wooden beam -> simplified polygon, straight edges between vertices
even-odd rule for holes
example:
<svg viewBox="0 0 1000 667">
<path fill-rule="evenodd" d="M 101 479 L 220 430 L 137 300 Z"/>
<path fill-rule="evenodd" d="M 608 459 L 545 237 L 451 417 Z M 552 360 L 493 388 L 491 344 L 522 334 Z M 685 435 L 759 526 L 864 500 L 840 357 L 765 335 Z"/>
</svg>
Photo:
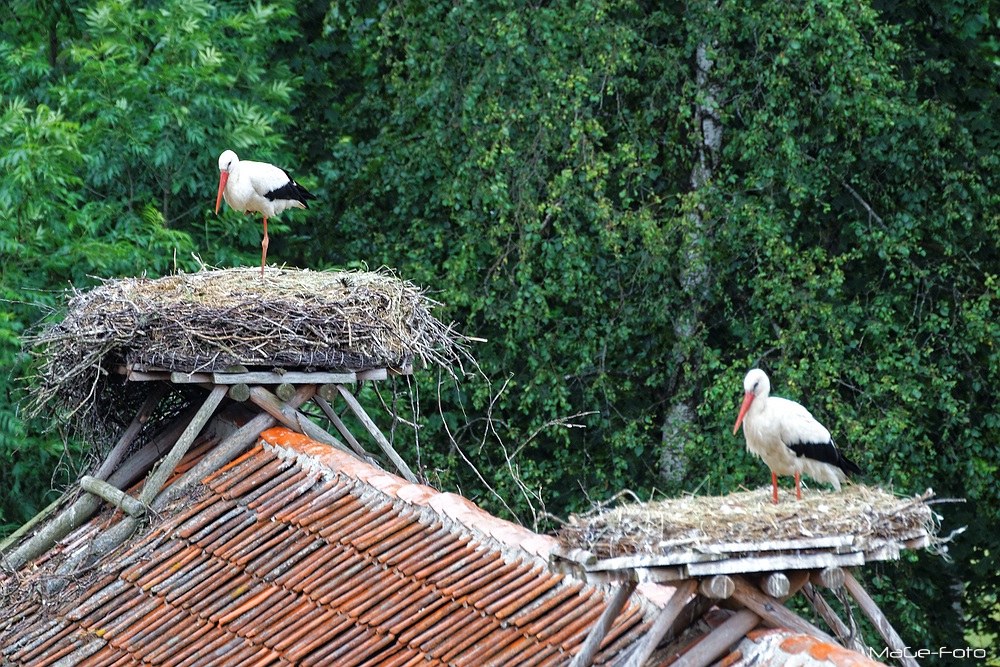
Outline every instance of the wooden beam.
<svg viewBox="0 0 1000 667">
<path fill-rule="evenodd" d="M 178 372 L 170 372 L 170 381 L 176 384 L 209 383 L 216 385 L 248 384 L 250 385 L 301 384 L 355 383 L 358 375 L 353 372 L 334 373 L 330 372 L 312 372 L 290 371 L 284 372 L 252 371 L 250 372 L 196 372 L 192 373 Z"/>
<path fill-rule="evenodd" d="M 765 594 L 741 576 L 734 576 L 734 581 L 736 588 L 732 598 L 761 617 L 767 624 L 773 627 L 784 627 L 800 633 L 807 634 L 829 643 L 837 643 L 834 638 L 785 607 L 782 602 L 777 599 Z M 792 595 L 808 581 L 807 574 L 803 573 L 794 584 L 790 586 Z"/>
<path fill-rule="evenodd" d="M 569 667 L 590 667 L 600 646 L 621 610 L 627 602 L 637 584 L 634 580 L 628 580 L 620 584 L 606 607 L 597 621 L 588 634 L 583 644 L 571 663 Z"/>
<path fill-rule="evenodd" d="M 355 456 L 353 451 L 303 414 L 280 399 L 263 387 L 254 385 L 251 389 L 250 401 L 257 405 L 288 427 L 317 441 L 331 446 Z M 315 394 L 315 385 L 304 385 L 311 388 L 310 397 Z"/>
<path fill-rule="evenodd" d="M 106 480 L 119 464 L 122 458 L 163 397 L 170 392 L 171 388 L 167 383 L 161 383 L 151 388 L 144 401 L 129 425 L 116 444 L 95 473 L 93 477 L 99 480 Z"/>
<path fill-rule="evenodd" d="M 132 517 L 138 517 L 146 513 L 146 507 L 136 499 L 107 482 L 85 474 L 79 481 L 80 487 L 86 491 L 104 500 L 113 506 L 119 508 L 126 514 Z"/>
<path fill-rule="evenodd" d="M 761 588 L 766 594 L 778 599 L 786 597 L 789 593 L 790 587 L 790 583 L 788 578 L 783 572 L 774 572 L 764 576 L 761 583 Z"/>
<path fill-rule="evenodd" d="M 412 483 L 419 482 L 416 477 L 395 450 L 363 408 L 356 398 L 343 385 L 339 384 L 336 387 L 348 406 L 380 447 L 396 467 L 403 477 Z"/>
<path fill-rule="evenodd" d="M 811 582 L 803 587 L 802 592 L 813 608 L 836 635 L 841 645 L 867 655 L 866 648 L 858 633 L 851 629 L 844 623 Z"/>
<path fill-rule="evenodd" d="M 221 385 L 214 388 L 171 449 L 146 481 L 139 497 L 141 503 L 148 505 L 159 492 L 180 461 L 226 395 L 229 388 Z"/>
<path fill-rule="evenodd" d="M 715 600 L 726 599 L 732 596 L 735 589 L 735 585 L 731 577 L 724 575 L 713 575 L 715 576 L 700 580 L 698 589 L 702 596 Z"/>
<path fill-rule="evenodd" d="M 329 402 L 317 393 L 312 399 L 321 409 L 340 434 L 359 456 L 363 457 L 367 457 L 368 453 L 360 444 L 337 414 Z M 323 385 L 325 387 L 332 385 Z"/>
<path fill-rule="evenodd" d="M 904 667 L 919 667 L 917 662 L 910 654 L 902 639 L 885 616 L 850 571 L 845 570 L 845 585 L 847 589 L 857 602 L 859 606 L 876 628 L 889 648 L 900 655 L 899 660 Z"/>
<path fill-rule="evenodd" d="M 748 609 L 742 609 L 734 614 L 702 639 L 694 646 L 672 663 L 670 667 L 705 667 L 716 661 L 719 657 L 728 652 L 733 644 L 753 629 L 761 622 L 761 618 L 756 614 Z"/>
<path fill-rule="evenodd" d="M 622 667 L 642 667 L 660 642 L 676 618 L 682 611 L 697 587 L 697 581 L 690 579 L 679 583 L 676 587 L 673 595 L 657 616 L 652 625 L 643 637 L 641 641 L 628 656 Z"/>
<path fill-rule="evenodd" d="M 816 572 L 812 573 L 810 577 L 810 581 L 817 585 L 832 589 L 836 589 L 844 586 L 845 578 L 844 569 L 839 567 L 828 567 Z"/>
</svg>

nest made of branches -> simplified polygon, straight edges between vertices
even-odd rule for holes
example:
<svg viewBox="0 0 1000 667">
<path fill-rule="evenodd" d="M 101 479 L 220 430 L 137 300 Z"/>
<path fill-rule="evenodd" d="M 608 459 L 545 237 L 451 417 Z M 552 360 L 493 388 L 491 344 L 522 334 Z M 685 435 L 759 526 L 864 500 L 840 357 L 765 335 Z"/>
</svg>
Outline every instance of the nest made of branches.
<svg viewBox="0 0 1000 667">
<path fill-rule="evenodd" d="M 376 368 L 402 368 L 415 362 L 442 367 L 452 374 L 465 363 L 475 363 L 464 344 L 469 340 L 431 314 L 439 305 L 420 288 L 384 270 L 325 272 L 269 268 L 263 280 L 258 269 L 236 268 L 175 275 L 158 279 L 136 278 L 111 279 L 88 291 L 69 290 L 66 308 L 23 339 L 26 349 L 36 358 L 25 405 L 27 414 L 79 422 L 93 421 L 95 410 L 105 411 L 124 400 L 118 367 L 189 372 L 225 371 L 235 366 L 262 369 L 354 371 Z"/>
<path fill-rule="evenodd" d="M 668 554 L 673 550 L 725 543 L 754 543 L 851 535 L 858 546 L 888 541 L 904 541 L 927 535 L 933 540 L 938 530 L 937 517 L 926 502 L 933 494 L 929 492 L 905 499 L 880 488 L 850 484 L 840 492 L 804 491 L 801 500 L 783 497 L 778 505 L 772 502 L 770 487 L 718 496 L 689 496 L 652 502 L 637 502 L 573 517 L 557 534 L 564 547 L 588 550 L 600 559 L 620 556 Z"/>
</svg>

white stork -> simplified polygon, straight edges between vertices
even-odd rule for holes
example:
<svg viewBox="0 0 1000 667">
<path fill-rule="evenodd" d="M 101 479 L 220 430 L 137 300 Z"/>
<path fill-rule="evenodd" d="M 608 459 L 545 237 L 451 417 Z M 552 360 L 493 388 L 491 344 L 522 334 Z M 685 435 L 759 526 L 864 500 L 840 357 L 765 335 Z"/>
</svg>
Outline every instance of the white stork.
<svg viewBox="0 0 1000 667">
<path fill-rule="evenodd" d="M 271 164 L 252 161 L 240 161 L 235 152 L 226 149 L 219 157 L 220 180 L 215 210 L 217 215 L 222 198 L 234 210 L 245 213 L 258 212 L 263 215 L 263 228 L 261 275 L 263 279 L 269 241 L 267 227 L 268 218 L 276 215 L 291 207 L 308 209 L 308 200 L 317 198 L 292 179 L 288 172 Z"/>
<path fill-rule="evenodd" d="M 813 417 L 807 409 L 797 402 L 777 397 L 769 397 L 770 383 L 766 374 L 761 369 L 752 369 L 744 379 L 745 395 L 733 431 L 735 435 L 742 422 L 747 450 L 759 456 L 772 471 L 773 502 L 778 503 L 777 475 L 794 475 L 797 498 L 801 499 L 800 477 L 803 472 L 818 481 L 831 484 L 839 491 L 848 474 L 863 472 L 858 466 L 844 457 L 835 445 L 828 430 Z"/>
</svg>

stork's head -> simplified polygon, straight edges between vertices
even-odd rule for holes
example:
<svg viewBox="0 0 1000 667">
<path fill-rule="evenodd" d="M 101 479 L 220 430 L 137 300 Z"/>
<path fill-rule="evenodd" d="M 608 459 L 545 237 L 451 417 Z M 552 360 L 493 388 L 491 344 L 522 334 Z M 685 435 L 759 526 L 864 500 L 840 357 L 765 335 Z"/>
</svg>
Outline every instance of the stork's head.
<svg viewBox="0 0 1000 667">
<path fill-rule="evenodd" d="M 215 210 L 217 214 L 229 176 L 233 168 L 239 163 L 239 159 L 233 150 L 226 150 L 220 155 L 219 160 L 220 179 Z"/>
<path fill-rule="evenodd" d="M 755 368 L 748 372 L 744 380 L 744 389 L 745 393 L 733 431 L 734 435 L 737 432 L 742 422 L 752 403 L 755 399 L 764 398 L 768 396 L 770 388 L 769 380 L 765 372 L 760 369 Z"/>
</svg>

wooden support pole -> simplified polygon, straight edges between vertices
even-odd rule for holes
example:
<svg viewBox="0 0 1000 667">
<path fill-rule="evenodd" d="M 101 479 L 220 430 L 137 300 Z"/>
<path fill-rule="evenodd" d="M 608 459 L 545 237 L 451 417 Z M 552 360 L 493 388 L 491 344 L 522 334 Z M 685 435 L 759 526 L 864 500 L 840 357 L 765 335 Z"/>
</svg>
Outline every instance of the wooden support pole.
<svg viewBox="0 0 1000 667">
<path fill-rule="evenodd" d="M 859 635 L 846 625 L 823 597 L 819 590 L 810 582 L 803 587 L 802 592 L 813 608 L 836 635 L 842 646 L 866 654 L 866 648 Z"/>
<path fill-rule="evenodd" d="M 218 385 L 211 392 L 169 452 L 146 481 L 139 497 L 141 503 L 148 505 L 159 492 L 196 438 L 215 411 L 228 392 L 228 386 Z"/>
<path fill-rule="evenodd" d="M 621 583 L 616 590 L 613 596 L 597 621 L 588 634 L 583 644 L 571 663 L 569 667 L 590 667 L 601 644 L 622 609 L 635 589 L 637 582 L 633 580 L 628 580 Z"/>
<path fill-rule="evenodd" d="M 699 589 L 700 594 L 710 599 L 717 600 L 726 599 L 732 596 L 735 590 L 735 584 L 730 576 L 724 575 L 715 575 L 699 581 Z"/>
<path fill-rule="evenodd" d="M 677 584 L 673 595 L 657 616 L 652 625 L 643 637 L 640 643 L 628 656 L 622 667 L 642 667 L 666 633 L 675 619 L 681 612 L 697 587 L 697 582 L 691 578 Z"/>
<path fill-rule="evenodd" d="M 762 618 L 748 609 L 742 609 L 734 614 L 702 639 L 694 646 L 672 663 L 670 667 L 705 667 L 711 664 L 728 651 L 731 646 L 760 623 Z"/>
<path fill-rule="evenodd" d="M 733 576 L 736 588 L 732 599 L 737 601 L 758 615 L 769 625 L 773 627 L 784 627 L 800 633 L 807 634 L 829 643 L 837 643 L 832 637 L 785 607 L 781 601 L 763 593 L 741 576 Z M 791 595 L 805 584 L 808 579 L 807 573 L 801 573 L 796 582 L 792 586 Z"/>
<path fill-rule="evenodd" d="M 876 628 L 889 648 L 901 656 L 899 660 L 904 667 L 919 667 L 919 663 L 912 657 L 902 639 L 872 599 L 849 570 L 844 570 L 846 588 L 857 602 L 859 606 Z"/>
<path fill-rule="evenodd" d="M 250 401 L 257 405 L 288 427 L 317 441 L 331 446 L 350 454 L 355 455 L 352 450 L 296 409 L 290 407 L 288 403 L 282 401 L 266 389 L 260 386 L 251 387 Z M 304 385 L 309 387 L 310 397 L 314 395 L 316 389 L 315 385 Z"/>
<path fill-rule="evenodd" d="M 244 383 L 239 383 L 230 386 L 228 394 L 231 399 L 241 403 L 247 401 L 250 396 L 250 386 Z"/>
<path fill-rule="evenodd" d="M 349 407 L 383 451 L 396 467 L 403 477 L 412 483 L 419 482 L 416 477 L 395 450 L 363 408 L 356 398 L 343 386 L 343 385 L 337 384 L 337 388 Z"/>
<path fill-rule="evenodd" d="M 79 479 L 80 487 L 86 491 L 104 500 L 110 504 L 121 509 L 126 514 L 132 517 L 138 517 L 146 512 L 146 507 L 137 500 L 107 482 L 85 474 Z"/>
<path fill-rule="evenodd" d="M 318 393 L 312 399 L 321 409 L 340 434 L 359 456 L 365 457 L 368 455 L 366 450 L 360 444 L 344 423 L 328 401 Z M 331 385 L 324 385 L 325 388 Z"/>
</svg>

